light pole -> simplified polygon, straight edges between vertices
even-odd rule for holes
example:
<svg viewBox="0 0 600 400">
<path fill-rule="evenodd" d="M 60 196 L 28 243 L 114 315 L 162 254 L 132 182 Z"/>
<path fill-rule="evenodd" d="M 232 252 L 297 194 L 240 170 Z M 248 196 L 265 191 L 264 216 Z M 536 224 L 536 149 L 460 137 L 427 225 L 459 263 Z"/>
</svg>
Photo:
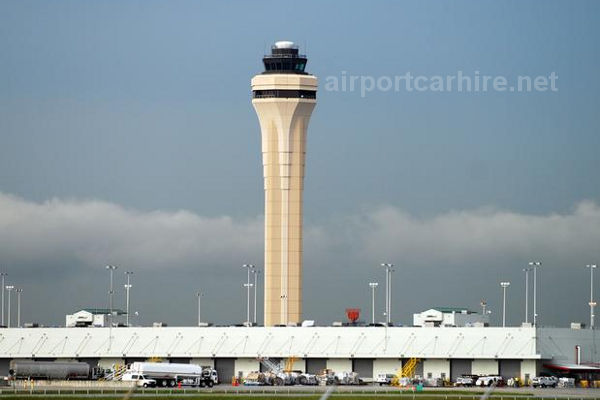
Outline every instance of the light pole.
<svg viewBox="0 0 600 400">
<path fill-rule="evenodd" d="M 589 304 L 590 308 L 590 329 L 594 329 L 594 308 L 596 305 L 596 303 L 593 298 L 593 273 L 595 268 L 596 270 L 597 266 L 598 265 L 592 264 L 586 265 L 586 267 L 590 269 L 590 300 Z"/>
<path fill-rule="evenodd" d="M 123 286 L 126 290 L 126 326 L 129 327 L 130 325 L 130 288 L 131 290 L 132 286 L 130 283 L 130 278 L 132 274 L 133 276 L 133 272 L 129 271 L 125 272 L 127 279 L 127 283 Z"/>
<path fill-rule="evenodd" d="M 258 279 L 258 275 L 260 274 L 260 270 L 256 269 L 253 269 L 254 277 L 254 309 L 253 322 L 255 326 L 257 323 L 257 299 Z"/>
<path fill-rule="evenodd" d="M 114 292 L 113 283 L 113 275 L 114 271 L 118 268 L 117 266 L 109 265 L 107 265 L 106 268 L 109 272 L 110 276 L 109 297 L 109 304 L 110 314 L 112 317 L 113 309 L 113 296 Z"/>
<path fill-rule="evenodd" d="M 108 320 L 109 320 L 109 327 L 112 327 L 113 311 L 113 296 L 114 292 L 113 283 L 113 277 L 114 271 L 119 267 L 111 265 L 107 265 L 106 268 L 109 272 L 110 276 L 109 297 L 109 308 L 110 312 Z M 110 336 L 110 331 L 109 334 Z"/>
<path fill-rule="evenodd" d="M 375 322 L 375 291 L 378 286 L 378 283 L 376 282 L 370 282 L 369 285 L 371 289 L 372 293 L 372 323 L 374 326 Z"/>
<path fill-rule="evenodd" d="M 21 328 L 21 294 L 23 291 L 23 289 L 19 288 L 18 288 L 15 290 L 17 294 L 17 327 Z"/>
<path fill-rule="evenodd" d="M 198 326 L 200 326 L 202 320 L 201 319 L 201 298 L 205 295 L 201 292 L 199 290 L 196 294 L 198 299 Z"/>
<path fill-rule="evenodd" d="M 391 323 L 391 318 L 392 290 L 392 282 L 391 275 L 394 270 L 393 269 L 394 265 L 389 263 L 381 263 L 380 265 L 386 269 L 386 324 L 389 326 Z"/>
<path fill-rule="evenodd" d="M 243 285 L 243 286 L 247 288 L 247 317 L 246 326 L 250 326 L 251 325 L 250 314 L 250 290 L 253 286 L 253 285 L 250 281 L 250 277 L 251 269 L 252 271 L 255 267 L 255 266 L 251 264 L 243 264 L 242 267 L 247 269 L 247 283 Z"/>
<path fill-rule="evenodd" d="M 2 292 L 1 295 L 1 304 L 2 308 L 1 312 L 2 322 L 1 326 L 5 326 L 5 278 L 8 274 L 4 272 L 1 272 L 0 274 L 2 286 L 1 287 Z"/>
<path fill-rule="evenodd" d="M 539 261 L 532 261 L 527 264 L 533 268 L 534 277 L 533 294 L 533 325 L 537 327 L 537 316 L 538 318 L 537 309 L 537 269 L 543 264 Z"/>
<path fill-rule="evenodd" d="M 7 323 L 7 327 L 10 328 L 11 326 L 11 292 L 15 287 L 12 285 L 11 285 L 4 286 L 8 292 L 8 309 L 7 318 L 8 316 Z"/>
<path fill-rule="evenodd" d="M 503 312 L 502 323 L 502 327 L 505 327 L 506 325 L 506 289 L 510 286 L 510 282 L 501 282 L 500 285 L 502 287 L 503 291 Z"/>
<path fill-rule="evenodd" d="M 529 273 L 531 270 L 531 268 L 525 268 L 524 267 L 523 272 L 525 272 L 525 322 L 527 325 L 528 321 L 528 309 L 529 289 Z"/>
</svg>

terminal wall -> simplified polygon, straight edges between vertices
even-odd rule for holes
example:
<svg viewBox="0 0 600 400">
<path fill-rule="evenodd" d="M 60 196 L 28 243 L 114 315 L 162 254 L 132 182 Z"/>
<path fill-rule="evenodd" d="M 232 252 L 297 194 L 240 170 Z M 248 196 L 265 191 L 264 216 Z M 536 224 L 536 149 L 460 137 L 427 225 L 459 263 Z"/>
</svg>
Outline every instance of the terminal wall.
<svg viewBox="0 0 600 400">
<path fill-rule="evenodd" d="M 445 379 L 450 377 L 450 361 L 446 359 L 426 359 L 422 361 L 423 363 L 423 378 L 441 378 Z"/>
<path fill-rule="evenodd" d="M 235 376 L 241 376 L 239 375 L 245 376 L 249 373 L 255 371 L 260 371 L 260 363 L 257 359 L 240 358 L 235 360 L 234 366 L 235 372 Z"/>
<path fill-rule="evenodd" d="M 375 359 L 373 362 L 373 377 L 376 378 L 378 374 L 394 374 L 399 371 L 402 367 L 402 359 Z"/>
</svg>

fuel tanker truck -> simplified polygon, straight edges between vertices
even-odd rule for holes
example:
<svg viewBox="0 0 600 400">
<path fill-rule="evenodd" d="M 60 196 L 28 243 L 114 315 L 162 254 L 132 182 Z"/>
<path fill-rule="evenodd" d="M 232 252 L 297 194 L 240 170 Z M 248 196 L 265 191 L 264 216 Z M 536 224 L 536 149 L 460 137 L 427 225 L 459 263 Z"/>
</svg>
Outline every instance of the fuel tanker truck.
<svg viewBox="0 0 600 400">
<path fill-rule="evenodd" d="M 86 362 L 66 361 L 44 361 L 22 360 L 12 360 L 9 365 L 9 374 L 12 379 L 53 379 L 66 380 L 89 379 L 90 375 L 90 367 Z"/>
<path fill-rule="evenodd" d="M 213 367 L 203 367 L 194 364 L 174 363 L 133 362 L 121 379 L 125 381 L 132 380 L 134 375 L 141 375 L 148 379 L 155 380 L 157 386 L 167 386 L 172 387 L 180 383 L 186 385 L 205 387 L 206 386 L 211 387 L 219 382 L 217 372 Z"/>
</svg>

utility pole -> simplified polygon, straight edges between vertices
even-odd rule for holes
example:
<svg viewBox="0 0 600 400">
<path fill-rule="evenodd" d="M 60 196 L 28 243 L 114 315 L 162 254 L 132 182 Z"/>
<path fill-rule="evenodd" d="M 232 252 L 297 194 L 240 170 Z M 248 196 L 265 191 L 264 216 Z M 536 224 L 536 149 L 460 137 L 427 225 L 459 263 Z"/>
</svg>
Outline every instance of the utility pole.
<svg viewBox="0 0 600 400">
<path fill-rule="evenodd" d="M 17 294 L 17 327 L 21 328 L 21 294 L 23 291 L 23 289 L 19 288 L 15 290 Z"/>
<path fill-rule="evenodd" d="M 529 262 L 529 264 L 533 269 L 534 276 L 533 297 L 533 325 L 537 327 L 537 320 L 538 316 L 537 311 L 537 269 L 543 264 L 539 261 L 533 261 Z"/>
<path fill-rule="evenodd" d="M 243 264 L 242 267 L 247 269 L 247 283 L 243 285 L 243 286 L 247 288 L 247 315 L 246 326 L 251 326 L 250 311 L 250 290 L 253 286 L 253 285 L 250 281 L 250 276 L 251 272 L 255 267 L 254 265 L 250 264 Z"/>
<path fill-rule="evenodd" d="M 523 270 L 525 273 L 525 322 L 527 325 L 528 321 L 528 311 L 529 291 L 529 273 L 531 270 L 531 268 L 524 268 Z"/>
<path fill-rule="evenodd" d="M 12 285 L 11 285 L 4 286 L 8 292 L 8 315 L 7 313 L 8 318 L 7 323 L 7 327 L 10 328 L 11 326 L 11 293 L 12 291 L 15 287 Z"/>
<path fill-rule="evenodd" d="M 372 293 L 372 323 L 374 326 L 375 322 L 375 291 L 378 285 L 378 283 L 376 282 L 370 282 L 369 285 L 371 289 Z"/>
<path fill-rule="evenodd" d="M 254 310 L 253 323 L 256 327 L 257 323 L 257 299 L 258 279 L 258 275 L 260 274 L 260 270 L 257 269 L 253 269 L 254 277 Z"/>
<path fill-rule="evenodd" d="M 392 291 L 392 275 L 394 265 L 389 263 L 383 263 L 379 266 L 386 268 L 386 323 L 388 326 L 391 325 Z"/>
<path fill-rule="evenodd" d="M 126 290 L 126 326 L 129 327 L 130 325 L 130 288 L 131 290 L 132 286 L 130 283 L 130 278 L 132 274 L 133 276 L 133 272 L 129 271 L 125 272 L 127 278 L 127 282 L 124 286 Z"/>
<path fill-rule="evenodd" d="M 506 289 L 510 286 L 510 282 L 501 282 L 500 284 L 503 290 L 503 314 L 502 327 L 504 328 L 506 325 Z"/>
<path fill-rule="evenodd" d="M 590 299 L 589 303 L 590 309 L 590 329 L 594 329 L 594 317 L 595 319 L 594 310 L 596 303 L 593 297 L 593 273 L 595 268 L 596 270 L 597 266 L 598 265 L 592 264 L 586 265 L 586 267 L 590 269 Z"/>
<path fill-rule="evenodd" d="M 198 299 L 198 326 L 200 326 L 202 320 L 201 319 L 201 298 L 205 295 L 200 291 L 199 290 L 196 294 Z"/>
<path fill-rule="evenodd" d="M 2 291 L 1 296 L 1 304 L 2 308 L 1 312 L 2 322 L 1 326 L 6 326 L 5 323 L 5 278 L 8 274 L 4 272 L 0 272 L 1 282 L 2 283 L 1 290 Z"/>
</svg>

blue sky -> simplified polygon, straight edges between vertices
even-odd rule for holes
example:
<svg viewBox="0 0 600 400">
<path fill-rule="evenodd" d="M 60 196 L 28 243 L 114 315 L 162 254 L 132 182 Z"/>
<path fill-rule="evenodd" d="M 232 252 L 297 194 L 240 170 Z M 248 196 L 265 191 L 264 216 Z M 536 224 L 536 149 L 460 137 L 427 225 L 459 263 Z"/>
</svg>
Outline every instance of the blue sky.
<svg viewBox="0 0 600 400">
<path fill-rule="evenodd" d="M 80 288 L 74 299 L 83 306 L 104 300 L 103 288 L 90 289 L 91 282 L 105 278 L 102 257 L 76 251 L 88 245 L 75 239 L 108 217 L 101 212 L 84 227 L 68 224 L 74 208 L 98 204 L 150 219 L 158 212 L 185 219 L 178 212 L 208 221 L 230 220 L 232 225 L 255 233 L 257 238 L 238 238 L 224 257 L 217 252 L 180 254 L 151 267 L 145 257 L 126 256 L 108 243 L 102 250 L 138 271 L 138 287 L 152 288 L 159 282 L 174 280 L 164 291 L 179 303 L 188 300 L 177 292 L 194 292 L 197 286 L 225 285 L 218 276 L 210 280 L 215 268 L 233 273 L 242 262 L 261 263 L 262 178 L 258 122 L 250 103 L 250 78 L 262 70 L 261 57 L 276 39 L 295 40 L 309 57 L 307 69 L 322 81 L 309 131 L 305 194 L 305 217 L 309 231 L 306 246 L 306 271 L 329 269 L 328 278 L 305 277 L 305 290 L 318 295 L 306 303 L 307 312 L 325 321 L 341 318 L 344 306 L 368 306 L 368 287 L 361 299 L 338 299 L 323 311 L 317 305 L 327 301 L 319 285 L 338 285 L 360 290 L 379 273 L 365 272 L 364 265 L 389 260 L 408 270 L 399 280 L 427 281 L 442 261 L 423 255 L 435 250 L 440 227 L 434 222 L 463 213 L 489 216 L 483 226 L 473 241 L 495 239 L 502 251 L 476 281 L 491 285 L 470 297 L 461 293 L 463 271 L 476 271 L 489 256 L 474 248 L 452 248 L 448 274 L 440 277 L 458 292 L 449 296 L 434 286 L 424 299 L 412 300 L 409 287 L 396 319 L 408 322 L 410 311 L 439 304 L 475 306 L 502 279 L 521 280 L 521 266 L 532 257 L 549 257 L 549 284 L 564 284 L 564 277 L 577 276 L 566 286 L 575 291 L 585 280 L 583 265 L 598 259 L 596 204 L 600 201 L 598 111 L 600 93 L 598 3 L 557 1 L 269 2 L 134 1 L 111 2 L 46 1 L 8 1 L 0 3 L 0 192 L 6 196 L 0 225 L 8 237 L 13 228 L 41 241 L 0 246 L 0 264 L 25 287 L 30 286 L 42 298 L 52 298 L 52 292 L 43 287 L 37 273 L 68 271 L 56 284 Z M 505 76 L 558 74 L 558 91 L 537 93 L 373 92 L 367 96 L 322 90 L 326 78 L 346 74 L 374 76 L 454 74 L 458 71 Z M 372 227 L 389 211 L 413 220 L 415 230 L 432 226 L 430 236 L 423 234 L 423 253 L 396 253 L 396 242 L 369 255 L 369 241 L 385 228 L 357 238 L 352 230 L 366 221 Z M 547 218 L 542 230 L 553 230 L 554 216 L 567 219 L 556 240 L 532 233 L 511 246 L 502 246 L 524 230 L 510 231 L 499 240 L 493 222 L 504 213 L 517 219 Z M 213 319 L 227 313 L 231 320 L 242 319 L 243 307 L 232 305 L 244 298 L 236 283 L 224 287 Z M 14 210 L 33 209 L 60 225 L 67 238 L 54 248 L 34 218 L 16 214 Z M 189 324 L 193 309 L 173 315 L 139 289 L 138 304 L 154 311 L 141 314 Z M 582 320 L 587 313 L 583 297 L 563 306 Z M 49 305 L 52 321 L 58 321 L 72 302 L 65 300 Z M 122 221 L 117 217 L 101 238 L 117 234 Z M 359 243 L 366 247 L 364 253 L 340 256 Z M 591 230 L 574 234 L 576 223 L 591 224 Z M 455 235 L 471 238 L 459 221 Z M 553 255 L 539 253 L 556 245 L 563 251 Z M 30 304 L 32 318 L 47 318 Z M 411 232 L 390 232 L 399 241 Z M 199 280 L 177 286 L 191 274 Z M 593 211 L 580 213 L 583 200 Z M 557 314 L 550 322 L 568 323 Z M 514 294 L 515 311 L 522 301 Z M 59 206 L 47 206 L 53 198 Z"/>
</svg>

